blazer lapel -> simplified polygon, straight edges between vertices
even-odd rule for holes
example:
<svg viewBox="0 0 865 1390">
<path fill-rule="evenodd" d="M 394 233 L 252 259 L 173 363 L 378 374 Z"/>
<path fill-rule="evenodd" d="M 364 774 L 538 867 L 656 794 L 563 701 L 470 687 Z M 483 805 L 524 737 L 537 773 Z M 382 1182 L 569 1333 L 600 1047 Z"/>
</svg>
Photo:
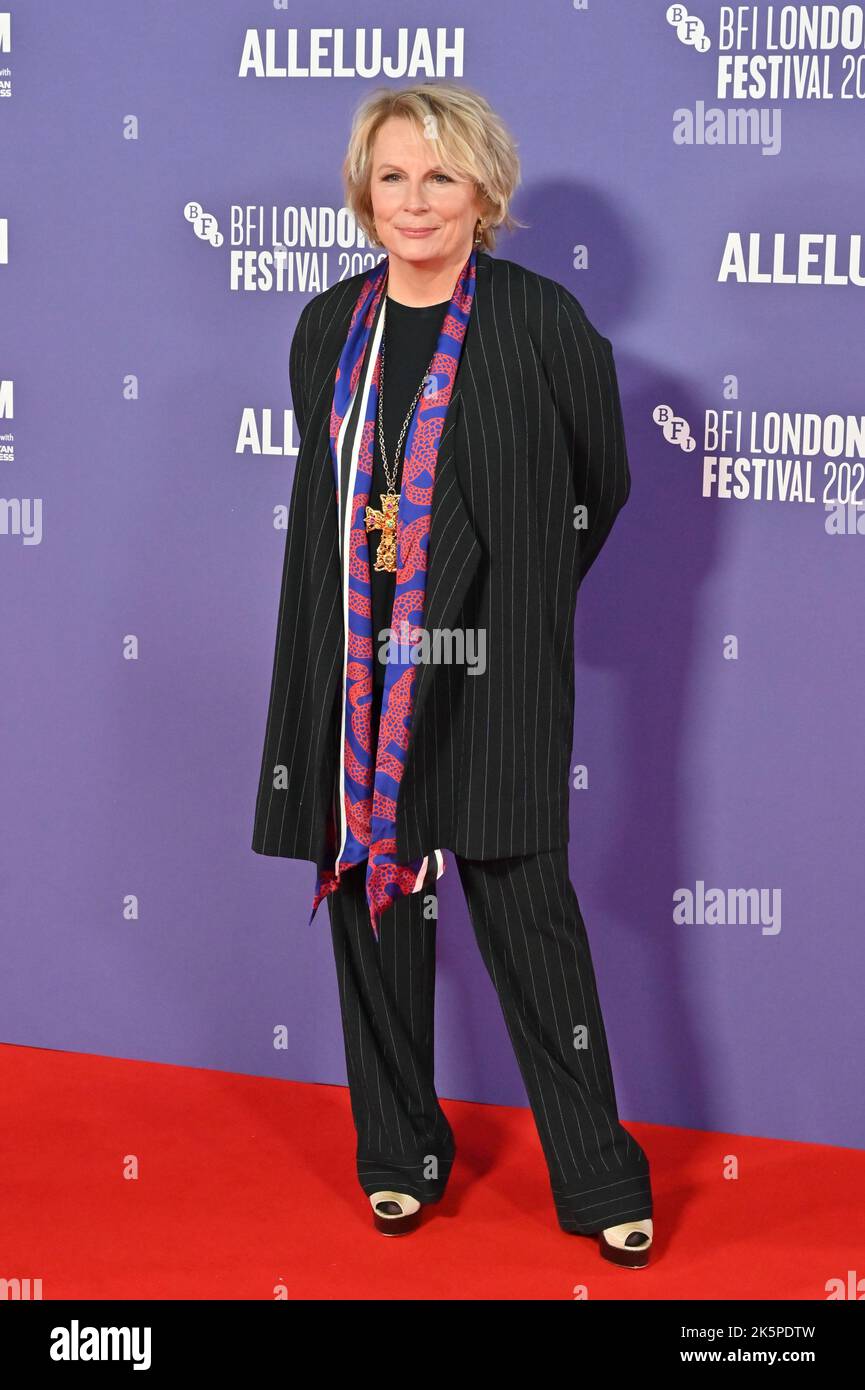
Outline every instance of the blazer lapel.
<svg viewBox="0 0 865 1390">
<path fill-rule="evenodd" d="M 462 406 L 462 394 L 459 383 L 463 363 L 471 347 L 467 335 L 438 450 L 431 519 L 423 626 L 432 644 L 437 630 L 448 629 L 456 617 L 476 571 L 482 551 L 467 510 L 458 478 L 455 457 L 455 445 Z M 414 733 L 433 680 L 435 668 L 430 662 L 421 662 L 415 686 L 411 734 L 407 756 L 414 741 Z"/>
<path fill-rule="evenodd" d="M 448 629 L 456 617 L 477 569 L 482 551 L 463 497 L 456 468 L 456 441 L 462 406 L 462 383 L 470 379 L 476 348 L 478 319 L 486 320 L 490 290 L 489 254 L 481 250 L 478 255 L 474 301 L 451 397 L 445 418 L 437 458 L 433 495 L 423 627 L 432 643 L 436 629 Z M 421 662 L 415 687 L 412 725 L 407 754 L 411 751 L 418 722 L 434 678 L 435 665 Z"/>
<path fill-rule="evenodd" d="M 313 514 L 310 519 L 310 527 L 314 534 L 313 543 L 315 560 L 316 594 L 310 599 L 319 615 L 326 615 L 324 628 L 308 633 L 311 652 L 330 654 L 340 677 L 334 680 L 331 691 L 331 703 L 340 687 L 344 657 L 344 643 L 342 573 L 339 549 L 340 537 L 329 436 L 322 445 L 316 470 L 317 481 Z M 316 656 L 315 672 L 320 668 Z"/>
</svg>

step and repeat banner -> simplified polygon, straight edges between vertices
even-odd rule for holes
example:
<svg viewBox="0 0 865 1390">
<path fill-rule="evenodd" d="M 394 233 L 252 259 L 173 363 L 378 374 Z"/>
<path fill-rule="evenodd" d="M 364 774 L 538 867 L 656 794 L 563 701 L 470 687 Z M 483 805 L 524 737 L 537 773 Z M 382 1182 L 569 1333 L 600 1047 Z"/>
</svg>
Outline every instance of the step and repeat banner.
<svg viewBox="0 0 865 1390">
<path fill-rule="evenodd" d="M 251 840 L 297 438 L 287 368 L 294 325 L 310 296 L 378 261 L 344 205 L 340 172 L 354 107 L 373 87 L 447 78 L 481 91 L 517 138 L 523 177 L 512 209 L 523 224 L 493 251 L 565 284 L 616 350 L 633 492 L 578 600 L 570 865 L 595 957 L 623 1118 L 852 1146 L 863 1145 L 863 723 L 865 555 L 865 218 L 861 182 L 865 105 L 865 5 L 668 3 L 651 0 L 555 0 L 439 5 L 258 0 L 9 0 L 0 15 L 0 584 L 3 612 L 1 1041 L 343 1085 L 345 1063 L 327 908 L 308 924 L 314 865 L 254 854 Z M 438 897 L 437 1085 L 443 1097 L 526 1104 L 521 1079 L 448 854 Z"/>
</svg>

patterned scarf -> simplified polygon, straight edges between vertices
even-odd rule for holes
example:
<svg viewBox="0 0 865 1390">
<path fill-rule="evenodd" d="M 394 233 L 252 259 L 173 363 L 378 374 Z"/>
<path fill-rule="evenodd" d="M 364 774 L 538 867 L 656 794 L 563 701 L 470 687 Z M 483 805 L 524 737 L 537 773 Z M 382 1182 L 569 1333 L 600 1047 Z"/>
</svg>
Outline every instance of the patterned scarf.
<svg viewBox="0 0 865 1390">
<path fill-rule="evenodd" d="M 367 859 L 366 894 L 374 936 L 379 940 L 378 918 L 398 897 L 423 887 L 429 856 L 400 865 L 396 855 L 396 806 L 410 734 L 416 676 L 411 651 L 422 635 L 430 523 L 438 447 L 466 333 L 475 290 L 477 252 L 473 249 L 461 272 L 444 318 L 430 372 L 408 430 L 398 508 L 396 582 L 375 762 L 372 757 L 373 644 L 369 548 L 365 519 L 371 484 L 389 262 L 386 258 L 368 274 L 357 300 L 336 374 L 330 429 L 339 525 L 345 647 L 338 799 L 341 809 L 341 844 L 331 863 L 319 869 L 310 922 L 324 897 L 339 887 L 342 871 Z M 439 876 L 443 868 L 442 852 L 436 851 Z"/>
</svg>

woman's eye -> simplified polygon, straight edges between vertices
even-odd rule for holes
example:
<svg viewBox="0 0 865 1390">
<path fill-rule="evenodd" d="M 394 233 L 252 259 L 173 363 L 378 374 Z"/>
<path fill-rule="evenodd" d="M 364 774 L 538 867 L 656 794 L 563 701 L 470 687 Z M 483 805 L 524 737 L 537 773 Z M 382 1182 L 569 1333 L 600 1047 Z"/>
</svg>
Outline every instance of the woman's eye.
<svg viewBox="0 0 865 1390">
<path fill-rule="evenodd" d="M 400 177 L 400 175 L 394 171 L 389 173 L 383 177 L 383 181 L 387 182 Z M 451 182 L 451 177 L 443 173 L 439 173 L 432 176 L 434 180 L 442 179 L 446 182 Z"/>
</svg>

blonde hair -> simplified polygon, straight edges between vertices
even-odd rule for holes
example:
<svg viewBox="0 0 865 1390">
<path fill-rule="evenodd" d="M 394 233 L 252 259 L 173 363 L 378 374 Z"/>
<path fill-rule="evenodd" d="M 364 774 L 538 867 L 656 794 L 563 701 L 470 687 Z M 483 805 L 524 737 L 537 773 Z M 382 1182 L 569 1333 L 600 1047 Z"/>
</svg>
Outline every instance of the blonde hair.
<svg viewBox="0 0 865 1390">
<path fill-rule="evenodd" d="M 389 117 L 407 117 L 432 142 L 440 158 L 461 175 L 472 180 L 486 206 L 481 244 L 488 251 L 495 246 L 495 227 L 502 226 L 509 230 L 525 225 L 513 217 L 509 210 L 511 198 L 520 180 L 520 165 L 515 142 L 501 119 L 479 93 L 451 82 L 428 82 L 401 88 L 378 88 L 363 100 L 355 112 L 343 171 L 346 204 L 371 244 L 381 245 L 375 232 L 370 190 L 373 148 L 378 130 Z"/>
</svg>

